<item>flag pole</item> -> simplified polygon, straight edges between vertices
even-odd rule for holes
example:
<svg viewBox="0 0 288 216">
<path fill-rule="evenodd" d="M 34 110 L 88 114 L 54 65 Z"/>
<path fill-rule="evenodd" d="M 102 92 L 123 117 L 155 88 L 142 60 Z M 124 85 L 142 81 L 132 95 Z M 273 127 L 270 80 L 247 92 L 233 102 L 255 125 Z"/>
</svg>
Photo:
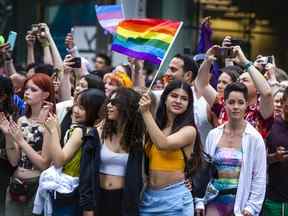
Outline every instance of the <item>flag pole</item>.
<svg viewBox="0 0 288 216">
<path fill-rule="evenodd" d="M 159 73 L 160 72 L 167 57 L 179 33 L 183 24 L 183 22 L 181 21 L 177 29 L 176 33 L 165 54 L 155 75 L 154 76 L 152 81 L 146 93 L 149 93 L 151 91 L 152 87 L 156 80 Z"/>
<path fill-rule="evenodd" d="M 122 15 L 123 13 L 123 18 L 126 19 L 124 7 L 124 1 L 122 0 L 120 0 L 121 7 Z"/>
</svg>

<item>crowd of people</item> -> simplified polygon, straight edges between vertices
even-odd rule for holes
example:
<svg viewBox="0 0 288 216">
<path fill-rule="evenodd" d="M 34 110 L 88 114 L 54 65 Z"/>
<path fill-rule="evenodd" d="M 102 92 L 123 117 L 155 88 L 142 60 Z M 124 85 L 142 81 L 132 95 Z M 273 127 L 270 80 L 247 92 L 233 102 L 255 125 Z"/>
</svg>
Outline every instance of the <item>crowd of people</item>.
<svg viewBox="0 0 288 216">
<path fill-rule="evenodd" d="M 93 66 L 78 53 L 72 34 L 68 33 L 65 39 L 68 54 L 62 59 L 47 25 L 41 22 L 26 33 L 27 59 L 25 68 L 14 62 L 12 50 L 7 42 L 0 45 L 0 191 L 0 216 L 26 216 L 30 215 L 77 216 L 151 216 L 155 215 L 168 216 L 231 216 L 252 216 L 256 215 L 273 216 L 288 215 L 288 179 L 286 172 L 288 165 L 288 75 L 265 56 L 259 55 L 254 61 L 248 60 L 240 46 L 233 45 L 231 36 L 225 36 L 221 45 L 212 45 L 201 59 L 179 54 L 173 57 L 165 74 L 157 80 L 150 91 L 151 78 L 143 60 L 128 57 L 128 64 L 112 67 L 110 57 L 102 52 L 97 55 Z M 214 167 L 214 174 L 204 181 L 201 176 L 210 172 Z M 216 62 L 220 67 L 218 76 L 214 73 Z M 212 79 L 217 80 L 217 87 L 211 84 Z M 225 49 L 230 51 L 230 56 L 222 53 Z"/>
</svg>

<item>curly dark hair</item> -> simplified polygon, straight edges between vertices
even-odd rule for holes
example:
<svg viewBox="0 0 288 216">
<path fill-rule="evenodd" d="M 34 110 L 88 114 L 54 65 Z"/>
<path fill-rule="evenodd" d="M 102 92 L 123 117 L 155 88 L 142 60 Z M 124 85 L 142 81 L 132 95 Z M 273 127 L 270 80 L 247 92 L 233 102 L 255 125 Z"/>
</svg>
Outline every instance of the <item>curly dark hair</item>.
<svg viewBox="0 0 288 216">
<path fill-rule="evenodd" d="M 144 128 L 144 122 L 141 114 L 138 108 L 138 103 L 141 97 L 141 95 L 135 91 L 131 89 L 120 87 L 112 92 L 111 96 L 117 95 L 112 99 L 120 114 L 120 118 L 116 121 L 107 119 L 107 104 L 111 102 L 111 97 L 107 101 L 104 109 L 105 113 L 105 118 L 104 122 L 103 129 L 101 136 L 102 139 L 110 138 L 111 139 L 113 135 L 117 134 L 118 130 L 123 129 L 123 133 L 120 142 L 120 146 L 126 151 L 130 151 L 131 149 L 136 150 L 142 149 L 143 144 Z"/>
<path fill-rule="evenodd" d="M 184 90 L 188 95 L 188 101 L 189 101 L 187 109 L 184 113 L 177 116 L 174 121 L 172 127 L 171 134 L 176 132 L 185 126 L 193 126 L 196 130 L 196 137 L 194 147 L 191 156 L 187 158 L 185 171 L 187 176 L 191 176 L 197 168 L 201 166 L 202 160 L 202 146 L 199 133 L 195 124 L 194 116 L 193 99 L 193 93 L 190 85 L 183 81 L 178 80 L 174 80 L 167 85 L 164 91 L 161 96 L 160 103 L 156 115 L 156 122 L 160 129 L 164 129 L 167 123 L 167 117 L 166 102 L 167 98 L 171 91 L 180 88 Z"/>
</svg>

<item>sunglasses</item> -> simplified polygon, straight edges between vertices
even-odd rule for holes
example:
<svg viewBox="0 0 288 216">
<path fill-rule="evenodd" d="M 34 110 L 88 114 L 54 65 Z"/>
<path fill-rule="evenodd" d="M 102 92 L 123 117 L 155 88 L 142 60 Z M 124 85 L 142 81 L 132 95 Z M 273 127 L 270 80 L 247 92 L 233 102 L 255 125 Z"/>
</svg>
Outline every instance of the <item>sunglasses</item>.
<svg viewBox="0 0 288 216">
<path fill-rule="evenodd" d="M 107 104 L 111 103 L 112 106 L 113 104 L 113 106 L 121 104 L 121 100 L 118 98 L 113 98 L 111 99 L 112 98 L 108 99 Z"/>
</svg>

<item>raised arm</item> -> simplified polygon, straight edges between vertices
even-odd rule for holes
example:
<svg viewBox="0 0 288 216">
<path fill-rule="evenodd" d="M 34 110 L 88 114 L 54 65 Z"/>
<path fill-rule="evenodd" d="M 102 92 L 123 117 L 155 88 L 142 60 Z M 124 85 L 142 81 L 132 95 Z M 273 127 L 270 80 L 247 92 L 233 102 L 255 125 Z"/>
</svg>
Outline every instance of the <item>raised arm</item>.
<svg viewBox="0 0 288 216">
<path fill-rule="evenodd" d="M 273 114 L 273 100 L 272 91 L 268 83 L 265 78 L 261 73 L 261 72 L 257 70 L 255 66 L 246 58 L 240 47 L 241 46 L 235 46 L 233 51 L 236 55 L 236 58 L 238 58 L 240 64 L 242 64 L 246 70 L 247 70 L 253 81 L 256 87 L 256 88 L 260 95 L 260 112 L 263 118 L 266 119 L 272 116 Z"/>
<path fill-rule="evenodd" d="M 16 69 L 15 69 L 12 57 L 12 50 L 11 52 L 10 47 L 8 43 L 4 43 L 6 44 L 2 44 L 0 48 L 0 54 L 2 57 L 4 61 L 4 66 L 6 70 L 7 76 L 11 76 L 12 74 L 16 73 Z"/>
<path fill-rule="evenodd" d="M 132 59 L 131 63 L 132 75 L 132 80 L 135 88 L 136 87 L 141 87 L 139 88 L 145 87 L 145 78 L 143 73 L 144 61 L 142 60 Z"/>
<path fill-rule="evenodd" d="M 40 23 L 40 29 L 37 35 L 37 38 L 40 43 L 42 48 L 43 48 L 43 61 L 46 65 L 47 64 L 53 65 L 53 61 L 52 54 L 50 49 L 50 45 L 48 37 L 47 28 L 46 29 L 43 25 L 42 28 Z"/>
<path fill-rule="evenodd" d="M 71 98 L 71 91 L 72 85 L 71 87 L 70 77 L 73 69 L 70 67 L 73 63 L 71 61 L 73 57 L 70 55 L 66 55 L 63 64 L 63 69 L 64 67 L 63 73 L 60 74 L 60 95 L 59 102 L 72 99 Z"/>
<path fill-rule="evenodd" d="M 81 128 L 75 128 L 73 131 L 71 136 L 65 145 L 62 150 L 60 143 L 59 128 L 59 127 L 56 115 L 51 115 L 48 119 L 45 124 L 47 131 L 46 133 L 49 140 L 51 141 L 49 146 L 49 150 L 51 154 L 52 160 L 53 161 L 55 166 L 57 167 L 61 167 L 71 160 L 71 159 L 80 148 L 82 143 L 82 139 L 83 133 Z"/>
<path fill-rule="evenodd" d="M 42 23 L 40 24 L 41 28 L 45 28 L 45 32 L 47 35 L 47 37 L 51 51 L 53 62 L 54 68 L 58 69 L 60 71 L 64 70 L 63 69 L 63 62 L 60 54 L 58 50 L 54 40 L 52 36 L 48 26 L 44 23 Z"/>
<path fill-rule="evenodd" d="M 148 94 L 144 94 L 139 102 L 139 106 L 141 110 L 144 122 L 148 131 L 150 137 L 152 141 L 157 147 L 157 148 L 165 150 L 172 149 L 179 149 L 185 146 L 194 144 L 196 137 L 196 131 L 194 127 L 192 126 L 185 126 L 178 131 L 170 135 L 167 135 L 163 133 L 156 123 L 151 112 L 150 113 L 150 108 L 151 100 Z"/>
<path fill-rule="evenodd" d="M 67 48 L 67 50 L 71 56 L 75 57 L 79 57 L 80 56 L 78 50 L 78 49 L 75 44 L 74 41 L 73 34 L 70 32 L 69 34 L 68 32 L 65 38 L 65 44 Z"/>
<path fill-rule="evenodd" d="M 34 35 L 32 32 L 33 31 L 27 31 L 26 37 L 25 38 L 27 46 L 27 65 L 29 65 L 35 63 L 34 48 L 35 43 L 36 39 L 35 33 Z"/>
<path fill-rule="evenodd" d="M 215 49 L 216 49 L 220 46 L 215 45 L 208 49 L 206 53 L 207 57 L 202 63 L 199 69 L 195 82 L 196 87 L 200 94 L 202 96 L 205 98 L 210 107 L 212 107 L 214 103 L 217 96 L 217 91 L 209 84 L 210 70 L 212 66 L 213 60 L 215 60 L 215 54 L 214 56 Z"/>
</svg>

